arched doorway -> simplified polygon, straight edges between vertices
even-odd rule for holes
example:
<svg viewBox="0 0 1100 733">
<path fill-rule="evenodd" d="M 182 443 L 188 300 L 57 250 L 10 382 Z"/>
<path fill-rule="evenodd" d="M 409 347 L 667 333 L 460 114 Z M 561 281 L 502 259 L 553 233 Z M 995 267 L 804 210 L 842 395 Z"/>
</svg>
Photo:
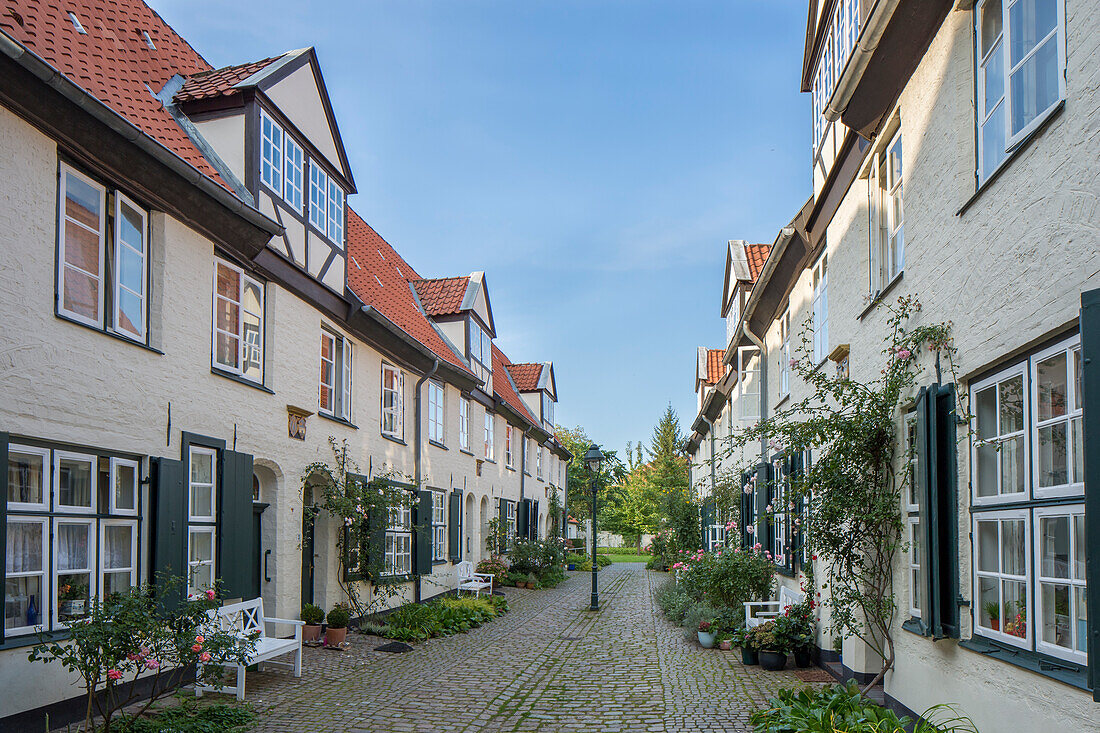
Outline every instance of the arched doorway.
<svg viewBox="0 0 1100 733">
<path fill-rule="evenodd" d="M 479 539 L 477 544 L 478 562 L 483 557 L 488 557 L 489 555 L 487 544 L 487 540 L 489 532 L 489 500 L 487 496 L 482 496 L 480 504 L 480 526 Z"/>
<path fill-rule="evenodd" d="M 267 608 L 275 609 L 278 554 L 278 532 L 279 488 L 282 475 L 277 465 L 267 459 L 254 459 L 252 495 L 253 503 L 252 585 L 250 598 L 262 597 Z"/>
</svg>

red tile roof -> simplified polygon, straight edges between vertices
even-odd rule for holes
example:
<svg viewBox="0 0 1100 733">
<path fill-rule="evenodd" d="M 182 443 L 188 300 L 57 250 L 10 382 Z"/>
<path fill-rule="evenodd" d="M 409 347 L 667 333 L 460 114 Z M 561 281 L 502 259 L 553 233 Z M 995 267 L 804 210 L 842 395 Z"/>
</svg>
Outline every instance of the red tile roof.
<svg viewBox="0 0 1100 733">
<path fill-rule="evenodd" d="M 173 152 L 208 177 L 225 185 L 215 170 L 153 94 L 158 93 L 175 74 L 188 75 L 210 70 L 211 66 L 156 13 L 141 1 L 128 0 L 6 0 L 4 13 L 0 17 L 0 28 L 97 99 Z M 78 32 L 69 16 L 69 10 L 74 13 L 86 32 Z M 156 49 L 150 48 L 142 33 L 147 32 Z"/>
<path fill-rule="evenodd" d="M 543 367 L 543 365 L 538 363 L 509 363 L 506 367 L 520 392 L 528 392 L 537 390 Z"/>
<path fill-rule="evenodd" d="M 767 259 L 770 252 L 771 246 L 766 244 L 746 244 L 745 248 L 751 280 L 754 284 L 755 283 Z"/>
<path fill-rule="evenodd" d="M 349 259 L 347 267 L 347 279 L 349 287 L 365 304 L 371 306 L 440 358 L 467 371 L 467 367 L 435 329 L 418 306 L 409 285 L 409 280 L 420 280 L 419 275 L 390 245 L 353 210 L 349 206 L 347 235 Z"/>
<path fill-rule="evenodd" d="M 494 391 L 499 398 L 521 415 L 526 417 L 534 426 L 541 426 L 540 420 L 533 415 L 508 378 L 508 371 L 506 366 L 509 362 L 507 358 L 499 348 L 493 345 L 493 383 Z"/>
<path fill-rule="evenodd" d="M 469 276 L 411 280 L 424 309 L 429 316 L 452 315 L 460 312 L 467 288 L 469 280 Z"/>
<path fill-rule="evenodd" d="M 185 102 L 222 96 L 229 96 L 240 93 L 234 86 L 282 57 L 281 55 L 254 62 L 224 67 L 220 69 L 200 72 L 189 76 L 175 96 L 176 101 Z"/>
<path fill-rule="evenodd" d="M 707 373 L 705 378 L 707 384 L 712 385 L 717 384 L 725 374 L 726 370 L 726 366 L 723 362 L 725 350 L 721 349 L 707 349 Z"/>
</svg>

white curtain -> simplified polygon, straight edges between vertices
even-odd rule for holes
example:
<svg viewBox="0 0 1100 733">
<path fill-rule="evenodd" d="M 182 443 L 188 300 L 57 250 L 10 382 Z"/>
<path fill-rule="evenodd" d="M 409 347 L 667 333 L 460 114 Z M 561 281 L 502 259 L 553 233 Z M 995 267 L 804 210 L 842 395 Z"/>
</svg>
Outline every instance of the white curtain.
<svg viewBox="0 0 1100 733">
<path fill-rule="evenodd" d="M 133 527 L 128 525 L 109 525 L 104 529 L 103 568 L 108 569 L 121 569 L 130 568 L 132 563 L 132 549 Z"/>
<path fill-rule="evenodd" d="M 40 572 L 43 567 L 42 548 L 43 550 L 42 524 L 25 522 L 9 521 L 7 528 L 6 557 L 6 572 L 10 573 L 31 572 Z"/>
<path fill-rule="evenodd" d="M 59 523 L 57 527 L 57 537 L 58 547 L 57 568 L 58 572 L 88 570 L 90 566 L 89 559 L 88 535 L 91 525 L 81 524 L 71 524 Z"/>
</svg>

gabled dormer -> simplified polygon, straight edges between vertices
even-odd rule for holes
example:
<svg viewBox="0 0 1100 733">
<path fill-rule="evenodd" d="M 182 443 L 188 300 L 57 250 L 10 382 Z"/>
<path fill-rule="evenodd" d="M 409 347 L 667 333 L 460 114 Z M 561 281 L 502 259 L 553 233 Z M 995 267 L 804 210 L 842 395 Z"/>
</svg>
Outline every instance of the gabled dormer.
<svg viewBox="0 0 1100 733">
<path fill-rule="evenodd" d="M 695 390 L 697 397 L 697 410 L 701 410 L 707 393 L 714 388 L 726 373 L 727 368 L 723 361 L 724 349 L 709 349 L 705 347 L 698 347 L 697 354 L 697 364 L 695 382 Z"/>
<path fill-rule="evenodd" d="M 721 315 L 726 321 L 726 343 L 728 347 L 736 329 L 746 300 L 770 252 L 770 246 L 765 244 L 750 244 L 742 240 L 728 240 L 721 310 Z"/>
<path fill-rule="evenodd" d="M 465 358 L 475 375 L 485 383 L 484 391 L 490 398 L 493 394 L 492 341 L 496 335 L 490 300 L 483 272 L 475 272 L 467 276 L 412 280 L 411 284 L 423 310 Z"/>
<path fill-rule="evenodd" d="M 557 399 L 556 380 L 552 361 L 541 363 L 511 363 L 506 366 L 521 396 L 532 413 L 540 418 L 543 427 L 549 431 L 553 431 L 555 424 L 555 410 Z"/>
<path fill-rule="evenodd" d="M 188 133 L 224 163 L 236 180 L 230 183 L 242 186 L 260 211 L 284 225 L 285 233 L 271 240 L 269 247 L 327 287 L 343 296 L 346 285 L 346 199 L 356 188 L 314 49 L 307 48 L 267 59 L 178 78 L 166 87 Z"/>
</svg>

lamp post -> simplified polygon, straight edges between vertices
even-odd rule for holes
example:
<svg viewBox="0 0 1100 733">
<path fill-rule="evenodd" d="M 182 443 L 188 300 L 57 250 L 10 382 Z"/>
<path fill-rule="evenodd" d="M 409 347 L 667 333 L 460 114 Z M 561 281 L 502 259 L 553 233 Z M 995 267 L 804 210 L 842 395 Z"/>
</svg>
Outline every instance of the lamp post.
<svg viewBox="0 0 1100 733">
<path fill-rule="evenodd" d="M 598 477 L 604 456 L 596 445 L 592 443 L 585 456 L 585 462 L 591 475 L 592 520 L 591 525 L 591 564 L 592 582 L 590 611 L 599 611 L 599 604 L 597 582 L 598 565 L 597 560 L 597 543 L 596 520 Z"/>
</svg>

